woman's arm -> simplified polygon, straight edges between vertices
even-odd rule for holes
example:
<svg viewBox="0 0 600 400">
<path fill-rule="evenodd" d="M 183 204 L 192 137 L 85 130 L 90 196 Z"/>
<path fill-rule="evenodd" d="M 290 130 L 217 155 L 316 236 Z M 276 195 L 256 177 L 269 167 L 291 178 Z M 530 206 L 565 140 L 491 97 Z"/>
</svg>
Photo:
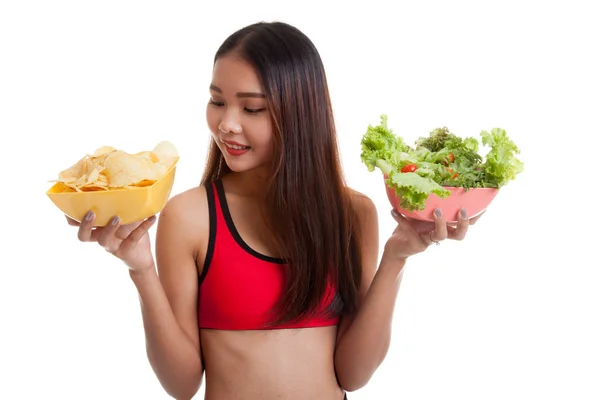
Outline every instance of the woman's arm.
<svg viewBox="0 0 600 400">
<path fill-rule="evenodd" d="M 368 197 L 357 195 L 356 208 L 359 214 L 363 243 L 362 247 L 363 257 L 363 274 L 360 295 L 359 311 L 352 317 L 344 317 L 340 324 L 335 355 L 335 367 L 339 383 L 347 391 L 354 391 L 366 385 L 387 354 L 390 343 L 393 313 L 402 277 L 404 262 L 387 259 L 384 254 L 378 269 L 376 264 L 379 257 L 379 244 L 378 219 L 376 207 Z"/>
<path fill-rule="evenodd" d="M 378 255 L 378 231 L 376 210 L 371 200 L 363 196 L 361 201 L 357 202 L 357 210 L 360 216 L 360 227 L 364 236 L 362 246 L 363 254 L 363 279 L 359 310 L 352 318 L 345 318 L 341 323 L 336 347 L 335 364 L 339 382 L 348 391 L 356 390 L 364 386 L 384 359 L 389 348 L 393 313 L 405 265 L 407 258 L 424 251 L 434 242 L 448 239 L 461 241 L 465 238 L 470 225 L 474 224 L 481 215 L 468 220 L 462 213 L 458 215 L 458 222 L 456 226 L 449 226 L 441 213 L 434 216 L 434 221 L 423 221 L 407 219 L 395 212 L 391 212 L 398 224 L 387 241 L 378 270 L 376 267 Z"/>
<path fill-rule="evenodd" d="M 130 272 L 131 278 L 139 293 L 145 333 L 148 359 L 159 381 L 169 395 L 179 400 L 190 399 L 197 393 L 202 381 L 203 369 L 199 331 L 197 321 L 198 275 L 195 259 L 196 255 L 194 241 L 199 236 L 190 231 L 190 217 L 187 213 L 188 192 L 172 198 L 161 213 L 157 228 L 156 243 L 156 261 L 157 269 L 142 273 Z"/>
</svg>

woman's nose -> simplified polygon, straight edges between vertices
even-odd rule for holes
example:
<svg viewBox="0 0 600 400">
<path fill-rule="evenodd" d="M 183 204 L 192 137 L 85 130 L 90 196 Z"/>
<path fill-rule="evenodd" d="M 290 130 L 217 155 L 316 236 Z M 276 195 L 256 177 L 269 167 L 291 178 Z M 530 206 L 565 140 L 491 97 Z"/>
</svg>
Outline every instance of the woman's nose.
<svg viewBox="0 0 600 400">
<path fill-rule="evenodd" d="M 242 129 L 241 125 L 237 117 L 234 112 L 228 110 L 224 115 L 219 125 L 219 129 L 224 133 L 241 133 Z"/>
</svg>

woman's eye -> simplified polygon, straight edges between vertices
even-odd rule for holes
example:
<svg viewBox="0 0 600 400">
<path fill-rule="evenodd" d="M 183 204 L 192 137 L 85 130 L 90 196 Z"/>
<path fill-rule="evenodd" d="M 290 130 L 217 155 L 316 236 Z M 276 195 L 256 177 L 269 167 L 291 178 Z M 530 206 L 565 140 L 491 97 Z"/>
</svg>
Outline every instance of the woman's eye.
<svg viewBox="0 0 600 400">
<path fill-rule="evenodd" d="M 245 111 L 251 114 L 256 114 L 264 110 L 265 110 L 265 108 L 261 108 L 255 109 L 245 108 Z"/>
<path fill-rule="evenodd" d="M 244 111 L 250 114 L 257 114 L 266 109 L 265 107 L 259 108 L 250 108 L 246 107 L 245 106 Z M 209 98 L 209 104 L 217 107 L 221 107 L 225 105 L 225 102 L 221 101 L 217 101 L 211 98 L 210 100 Z"/>
</svg>

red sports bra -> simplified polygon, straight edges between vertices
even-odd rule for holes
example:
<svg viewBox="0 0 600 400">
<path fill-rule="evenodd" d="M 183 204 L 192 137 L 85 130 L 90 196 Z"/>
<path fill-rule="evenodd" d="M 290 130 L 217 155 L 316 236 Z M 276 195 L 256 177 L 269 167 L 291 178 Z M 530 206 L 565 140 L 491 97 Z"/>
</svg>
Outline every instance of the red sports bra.
<svg viewBox="0 0 600 400">
<path fill-rule="evenodd" d="M 339 317 L 316 317 L 289 324 L 274 326 L 266 326 L 271 320 L 273 309 L 280 297 L 284 288 L 284 260 L 267 256 L 250 248 L 241 237 L 234 224 L 228 207 L 222 182 L 220 180 L 206 186 L 208 199 L 210 226 L 208 248 L 202 272 L 199 278 L 199 302 L 198 315 L 199 327 L 203 329 L 248 330 L 319 327 L 338 324 Z M 334 287 L 330 285 L 319 311 L 324 311 L 335 295 Z"/>
</svg>

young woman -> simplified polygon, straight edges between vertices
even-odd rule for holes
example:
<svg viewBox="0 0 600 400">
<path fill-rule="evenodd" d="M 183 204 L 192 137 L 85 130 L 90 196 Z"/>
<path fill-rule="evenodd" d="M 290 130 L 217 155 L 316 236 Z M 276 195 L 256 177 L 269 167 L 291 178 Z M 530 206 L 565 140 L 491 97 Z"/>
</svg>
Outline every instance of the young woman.
<svg viewBox="0 0 600 400">
<path fill-rule="evenodd" d="M 371 199 L 345 186 L 337 151 L 336 135 L 324 69 L 314 44 L 298 29 L 283 23 L 257 23 L 235 32 L 223 44 L 216 54 L 206 114 L 213 140 L 201 185 L 172 197 L 160 215 L 156 236 L 155 261 L 147 231 L 155 223 L 155 216 L 137 224 L 121 225 L 117 215 L 109 226 L 92 230 L 94 215 L 90 212 L 81 224 L 74 221 L 81 241 L 95 241 L 128 265 L 130 277 L 139 292 L 149 361 L 166 392 L 176 399 L 190 399 L 197 393 L 206 372 L 206 400 L 343 400 L 346 393 L 365 386 L 388 352 L 393 312 L 406 259 L 445 239 L 463 239 L 471 222 L 463 217 L 456 226 L 448 226 L 441 214 L 433 224 L 409 220 L 393 213 L 398 225 L 386 244 L 379 262 L 378 214 Z"/>
</svg>

